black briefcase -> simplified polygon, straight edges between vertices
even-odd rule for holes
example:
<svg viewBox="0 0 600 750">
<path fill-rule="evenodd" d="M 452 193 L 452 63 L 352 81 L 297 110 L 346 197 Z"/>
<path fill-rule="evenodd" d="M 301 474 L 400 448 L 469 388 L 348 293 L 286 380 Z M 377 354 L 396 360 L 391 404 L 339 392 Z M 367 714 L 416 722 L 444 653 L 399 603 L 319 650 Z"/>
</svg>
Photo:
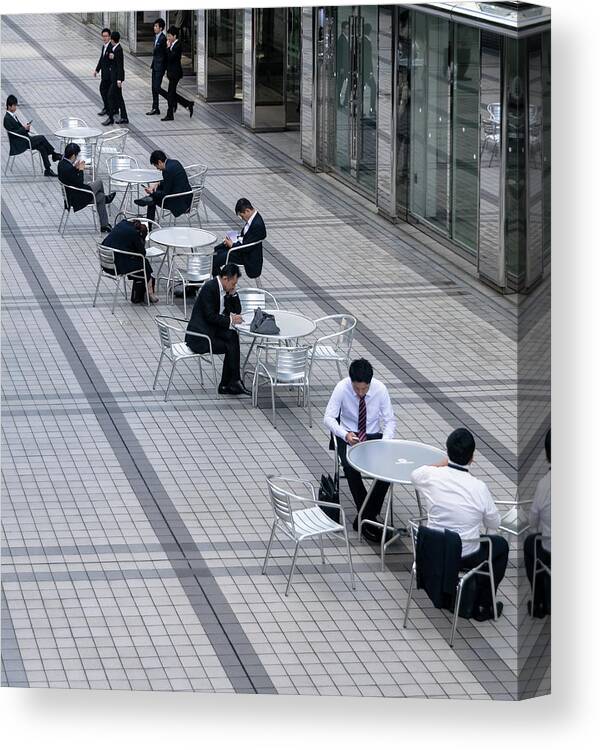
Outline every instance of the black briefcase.
<svg viewBox="0 0 600 750">
<path fill-rule="evenodd" d="M 333 503 L 340 506 L 339 487 L 339 475 L 337 472 L 333 479 L 329 474 L 322 475 L 319 489 L 318 500 L 324 502 Z M 336 523 L 340 523 L 340 510 L 333 508 L 320 506 L 322 511 Z"/>
<path fill-rule="evenodd" d="M 144 279 L 134 279 L 132 284 L 131 297 L 131 302 L 134 304 L 142 304 L 145 302 L 146 286 Z"/>
</svg>

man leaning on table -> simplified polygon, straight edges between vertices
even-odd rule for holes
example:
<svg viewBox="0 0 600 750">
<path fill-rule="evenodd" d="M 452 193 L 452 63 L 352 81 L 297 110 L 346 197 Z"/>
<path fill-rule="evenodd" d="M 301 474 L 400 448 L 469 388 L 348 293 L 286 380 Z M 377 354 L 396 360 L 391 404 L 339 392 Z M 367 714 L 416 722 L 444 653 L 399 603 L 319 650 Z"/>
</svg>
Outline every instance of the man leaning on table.
<svg viewBox="0 0 600 750">
<path fill-rule="evenodd" d="M 373 377 L 373 368 L 366 359 L 357 359 L 351 363 L 348 376 L 339 382 L 334 389 L 325 411 L 324 424 L 337 439 L 337 449 L 352 496 L 358 512 L 366 498 L 367 492 L 360 473 L 349 464 L 347 458 L 347 449 L 363 441 L 394 438 L 396 423 L 389 394 L 385 385 Z M 389 483 L 376 480 L 368 502 L 363 513 L 363 519 L 376 520 L 389 487 Z M 366 523 L 362 528 L 362 533 L 369 541 L 381 542 L 382 530 Z M 353 523 L 354 530 L 358 530 L 358 516 Z"/>
<path fill-rule="evenodd" d="M 411 481 L 424 500 L 428 515 L 428 528 L 454 531 L 461 537 L 462 545 L 461 570 L 471 570 L 488 557 L 488 545 L 466 540 L 478 539 L 482 530 L 495 531 L 500 527 L 500 516 L 486 483 L 472 475 L 469 468 L 473 461 L 475 450 L 475 441 L 471 432 L 463 427 L 453 431 L 448 437 L 446 443 L 448 457 L 437 464 L 418 468 L 412 472 Z M 504 576 L 508 560 L 508 542 L 499 534 L 488 534 L 492 544 L 492 565 L 496 591 Z M 492 597 L 488 577 L 476 576 L 477 588 L 474 619 L 481 621 L 493 619 Z M 504 605 L 497 601 L 497 611 L 499 617 Z"/>
</svg>

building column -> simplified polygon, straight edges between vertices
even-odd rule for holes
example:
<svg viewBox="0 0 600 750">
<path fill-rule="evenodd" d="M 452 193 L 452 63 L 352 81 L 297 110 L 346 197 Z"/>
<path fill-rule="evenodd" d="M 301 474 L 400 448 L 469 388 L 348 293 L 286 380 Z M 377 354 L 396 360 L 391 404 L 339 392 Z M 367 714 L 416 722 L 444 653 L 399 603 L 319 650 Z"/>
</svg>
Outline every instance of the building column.
<svg viewBox="0 0 600 750">
<path fill-rule="evenodd" d="M 243 93 L 242 116 L 242 122 L 245 127 L 253 130 L 255 127 L 255 115 L 254 96 L 255 92 L 254 79 L 255 68 L 254 63 L 254 37 L 253 28 L 254 10 L 251 8 L 244 8 L 244 31 L 243 54 L 243 70 L 242 89 Z"/>
<path fill-rule="evenodd" d="M 393 31 L 394 11 L 392 6 L 379 6 L 378 41 L 378 74 L 377 97 L 377 195 L 376 200 L 379 213 L 389 219 L 396 218 L 396 191 L 395 187 L 396 145 L 396 132 L 394 106 L 394 64 Z"/>
<path fill-rule="evenodd" d="M 197 38 L 196 42 L 197 58 L 197 93 L 201 99 L 206 100 L 207 96 L 207 58 L 206 35 L 206 9 L 199 9 L 197 12 Z"/>
<path fill-rule="evenodd" d="M 313 169 L 317 169 L 317 109 L 318 105 L 317 98 L 317 92 L 316 41 L 314 35 L 314 7 L 301 7 L 301 33 L 302 37 L 301 54 L 301 145 L 301 159 L 306 166 Z"/>
</svg>

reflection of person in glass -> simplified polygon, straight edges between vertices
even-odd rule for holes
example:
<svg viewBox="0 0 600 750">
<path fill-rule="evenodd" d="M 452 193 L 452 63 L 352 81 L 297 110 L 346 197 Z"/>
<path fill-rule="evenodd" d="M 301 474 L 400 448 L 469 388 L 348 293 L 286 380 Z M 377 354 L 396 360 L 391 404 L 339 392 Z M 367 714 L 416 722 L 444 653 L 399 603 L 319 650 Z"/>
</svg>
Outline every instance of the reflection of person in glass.
<svg viewBox="0 0 600 750">
<path fill-rule="evenodd" d="M 340 107 L 345 107 L 348 101 L 349 73 L 350 64 L 349 57 L 350 50 L 349 39 L 349 23 L 346 21 L 341 24 L 341 33 L 337 40 L 336 49 L 337 85 L 337 90 L 338 102 Z"/>
<path fill-rule="evenodd" d="M 372 30 L 371 24 L 365 23 L 363 28 L 362 47 L 362 62 L 363 86 L 368 86 L 370 94 L 369 99 L 369 109 L 366 114 L 373 116 L 376 110 L 376 82 L 373 70 L 373 49 L 370 37 Z"/>
<path fill-rule="evenodd" d="M 551 568 L 551 476 L 550 472 L 551 452 L 551 435 L 550 430 L 546 433 L 545 446 L 546 457 L 549 465 L 547 473 L 542 477 L 538 483 L 530 511 L 530 528 L 533 532 L 525 539 L 524 546 L 525 567 L 529 583 L 533 587 L 534 565 L 535 558 L 549 568 Z M 542 570 L 536 574 L 535 591 L 535 602 L 528 601 L 528 612 L 535 617 L 542 618 L 550 613 L 550 580 L 548 574 Z"/>
<path fill-rule="evenodd" d="M 398 166 L 399 177 L 407 178 L 409 161 L 408 155 L 409 139 L 409 104 L 410 100 L 409 73 L 410 48 L 408 36 L 408 13 L 403 13 L 399 21 L 398 50 L 397 54 L 398 64 L 397 87 L 397 124 Z"/>
</svg>

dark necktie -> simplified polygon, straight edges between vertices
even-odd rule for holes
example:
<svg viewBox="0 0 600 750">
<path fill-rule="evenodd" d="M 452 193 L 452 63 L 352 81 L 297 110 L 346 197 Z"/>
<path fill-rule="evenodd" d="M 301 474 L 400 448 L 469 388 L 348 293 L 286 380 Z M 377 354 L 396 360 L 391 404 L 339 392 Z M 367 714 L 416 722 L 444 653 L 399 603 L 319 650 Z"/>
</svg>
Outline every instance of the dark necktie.
<svg viewBox="0 0 600 750">
<path fill-rule="evenodd" d="M 367 419 L 366 396 L 359 397 L 358 420 L 358 437 L 360 442 L 364 442 L 366 440 L 367 430 L 366 432 L 367 423 Z"/>
</svg>

